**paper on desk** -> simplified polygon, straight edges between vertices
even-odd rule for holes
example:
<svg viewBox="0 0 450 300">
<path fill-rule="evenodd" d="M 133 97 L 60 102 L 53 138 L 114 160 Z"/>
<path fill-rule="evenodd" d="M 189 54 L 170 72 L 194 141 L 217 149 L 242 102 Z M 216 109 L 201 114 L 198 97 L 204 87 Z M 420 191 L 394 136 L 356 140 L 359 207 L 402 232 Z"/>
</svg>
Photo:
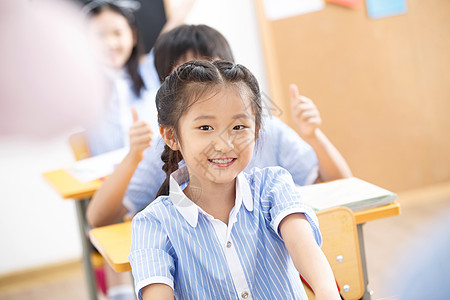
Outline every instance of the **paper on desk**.
<svg viewBox="0 0 450 300">
<path fill-rule="evenodd" d="M 113 172 L 115 168 L 122 160 L 126 155 L 128 151 L 128 148 L 122 148 L 117 150 L 109 152 L 89 158 L 75 162 L 76 163 L 66 170 L 79 181 L 82 182 L 87 182 L 108 176 Z"/>
<path fill-rule="evenodd" d="M 264 0 L 263 4 L 266 16 L 270 20 L 275 20 L 292 17 L 298 15 L 304 14 L 323 9 L 326 3 L 322 0 Z"/>
<path fill-rule="evenodd" d="M 308 205 L 317 210 L 322 210 L 333 207 L 340 206 L 344 206 L 348 207 L 354 211 L 359 211 L 385 205 L 392 203 L 397 197 L 397 195 L 387 190 L 365 181 L 354 177 L 350 178 L 323 183 L 297 187 L 302 197 L 302 200 Z"/>
</svg>

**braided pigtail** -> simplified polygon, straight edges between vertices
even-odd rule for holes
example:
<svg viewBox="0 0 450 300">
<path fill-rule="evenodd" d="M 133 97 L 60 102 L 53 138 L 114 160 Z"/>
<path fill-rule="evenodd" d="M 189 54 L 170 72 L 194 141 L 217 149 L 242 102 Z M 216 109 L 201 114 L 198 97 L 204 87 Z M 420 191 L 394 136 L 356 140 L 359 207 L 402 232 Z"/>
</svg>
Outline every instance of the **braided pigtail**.
<svg viewBox="0 0 450 300">
<path fill-rule="evenodd" d="M 162 195 L 169 195 L 169 188 L 170 174 L 177 170 L 179 162 L 183 159 L 182 155 L 181 155 L 180 151 L 176 151 L 172 150 L 169 146 L 165 145 L 163 153 L 161 155 L 161 159 L 164 163 L 163 167 L 162 165 L 162 169 L 166 174 L 166 178 L 162 185 L 161 186 L 156 196 L 156 198 Z"/>
</svg>

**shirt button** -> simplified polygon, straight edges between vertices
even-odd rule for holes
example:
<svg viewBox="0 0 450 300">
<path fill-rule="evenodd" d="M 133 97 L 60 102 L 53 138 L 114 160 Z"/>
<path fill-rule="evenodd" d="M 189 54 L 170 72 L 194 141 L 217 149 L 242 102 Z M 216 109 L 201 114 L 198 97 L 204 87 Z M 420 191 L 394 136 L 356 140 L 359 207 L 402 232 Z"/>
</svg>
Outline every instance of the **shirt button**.
<svg viewBox="0 0 450 300">
<path fill-rule="evenodd" d="M 228 249 L 229 248 L 230 248 L 232 244 L 231 241 L 228 241 L 226 245 Z"/>
<path fill-rule="evenodd" d="M 241 296 L 243 299 L 247 299 L 249 295 L 247 291 L 243 291 L 245 292 L 242 292 Z"/>
</svg>

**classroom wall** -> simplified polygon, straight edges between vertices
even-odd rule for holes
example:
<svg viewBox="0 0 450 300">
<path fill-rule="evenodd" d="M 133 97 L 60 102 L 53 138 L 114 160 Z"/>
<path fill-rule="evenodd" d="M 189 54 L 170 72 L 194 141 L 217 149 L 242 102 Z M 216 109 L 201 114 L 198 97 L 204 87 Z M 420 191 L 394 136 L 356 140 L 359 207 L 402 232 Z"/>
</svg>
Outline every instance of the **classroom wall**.
<svg viewBox="0 0 450 300">
<path fill-rule="evenodd" d="M 450 0 L 423 1 L 419 0 L 407 0 L 408 14 L 373 20 L 366 15 L 365 1 L 355 10 L 328 3 L 321 11 L 275 21 L 261 21 L 261 27 L 265 33 L 264 37 L 271 96 L 284 112 L 289 112 L 289 100 L 288 83 L 297 83 L 301 93 L 313 99 L 320 110 L 323 121 L 323 130 L 346 158 L 355 176 L 362 178 L 397 192 L 450 181 L 450 68 Z M 292 125 L 291 113 L 284 113 L 281 118 Z M 255 0 L 258 5 L 262 0 Z"/>
<path fill-rule="evenodd" d="M 68 166 L 73 160 L 72 154 L 69 147 L 66 143 L 65 137 L 59 137 L 43 140 L 32 139 L 25 137 L 8 137 L 2 136 L 0 140 L 0 184 L 1 188 L 0 213 L 0 237 L 1 241 L 0 254 L 0 274 L 16 271 L 80 257 L 81 253 L 81 244 L 79 238 L 74 205 L 72 201 L 62 200 L 46 183 L 41 175 L 43 172 Z"/>
<path fill-rule="evenodd" d="M 0 183 L 2 200 L 0 202 L 0 237 L 1 241 L 0 254 L 0 274 L 16 271 L 81 257 L 81 246 L 78 232 L 75 208 L 73 202 L 69 200 L 62 200 L 45 182 L 41 176 L 42 172 L 68 166 L 73 160 L 70 149 L 66 142 L 66 136 L 60 136 L 51 139 L 39 140 L 32 140 L 28 138 L 8 137 L 0 137 Z M 265 72 L 255 13 L 252 1 L 245 1 L 233 0 L 228 1 L 212 0 L 197 0 L 187 19 L 187 23 L 203 23 L 211 26 L 222 32 L 229 41 L 234 52 L 236 60 L 250 68 L 259 79 L 263 90 L 267 90 L 265 76 Z M 175 6 L 178 0 L 173 2 Z"/>
</svg>

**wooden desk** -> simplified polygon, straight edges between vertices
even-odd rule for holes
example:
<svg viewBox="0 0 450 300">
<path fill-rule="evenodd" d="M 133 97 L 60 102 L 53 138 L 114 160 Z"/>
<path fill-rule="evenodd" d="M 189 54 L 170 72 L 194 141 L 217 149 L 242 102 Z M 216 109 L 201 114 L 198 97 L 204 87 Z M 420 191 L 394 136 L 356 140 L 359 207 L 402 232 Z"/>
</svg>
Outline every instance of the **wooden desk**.
<svg viewBox="0 0 450 300">
<path fill-rule="evenodd" d="M 128 261 L 128 257 L 131 245 L 131 221 L 122 223 L 98 228 L 90 230 L 89 234 L 91 241 L 110 265 L 117 272 L 122 272 L 128 271 L 132 270 Z M 355 213 L 358 232 L 358 236 L 360 247 L 361 260 L 366 291 L 364 298 L 369 292 L 367 286 L 368 280 L 362 226 L 366 222 L 398 215 L 400 214 L 400 207 L 398 203 L 393 203 L 393 204 Z"/>
<path fill-rule="evenodd" d="M 86 219 L 86 213 L 88 202 L 95 192 L 101 185 L 103 181 L 101 180 L 96 180 L 85 183 L 80 182 L 64 170 L 57 170 L 44 173 L 43 176 L 52 187 L 59 193 L 62 198 L 76 200 L 75 203 L 77 214 L 80 237 L 82 243 L 83 257 L 83 266 L 86 278 L 90 300 L 97 300 L 97 292 L 96 281 L 90 257 L 91 251 L 92 250 L 90 242 L 86 234 L 90 228 Z"/>
<path fill-rule="evenodd" d="M 116 272 L 123 272 L 130 271 L 131 267 L 128 260 L 131 244 L 131 221 L 121 223 L 92 229 L 89 231 L 89 236 L 92 243 Z"/>
<path fill-rule="evenodd" d="M 84 183 L 81 182 L 76 179 L 69 173 L 65 170 L 54 170 L 56 171 L 47 172 L 43 174 L 44 177 L 48 182 L 64 199 L 68 199 L 81 200 L 86 198 L 90 198 L 101 185 L 103 181 L 101 180 L 95 180 L 90 182 Z"/>
<path fill-rule="evenodd" d="M 361 225 L 367 222 L 376 220 L 389 217 L 396 216 L 400 214 L 400 206 L 398 203 L 394 202 L 394 203 L 387 205 L 367 210 L 354 213 L 355 218 L 357 225 Z"/>
</svg>

